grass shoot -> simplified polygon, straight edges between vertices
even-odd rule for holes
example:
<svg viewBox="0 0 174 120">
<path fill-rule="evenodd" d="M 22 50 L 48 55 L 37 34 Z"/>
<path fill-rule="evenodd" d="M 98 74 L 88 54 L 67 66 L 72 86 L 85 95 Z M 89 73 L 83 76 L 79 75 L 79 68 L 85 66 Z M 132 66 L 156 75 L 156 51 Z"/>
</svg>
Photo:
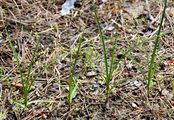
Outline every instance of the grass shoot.
<svg viewBox="0 0 174 120">
<path fill-rule="evenodd" d="M 78 85 L 77 81 L 74 76 L 75 75 L 75 71 L 76 65 L 80 51 L 81 47 L 82 40 L 83 38 L 83 33 L 82 35 L 79 39 L 79 43 L 75 58 L 74 62 L 73 63 L 70 70 L 69 81 L 69 91 L 67 99 L 68 97 L 68 102 L 70 106 L 72 102 L 72 100 L 74 97 L 76 93 L 77 87 L 77 83 Z"/>
<path fill-rule="evenodd" d="M 155 62 L 156 54 L 157 50 L 160 37 L 160 35 L 161 31 L 164 18 L 165 14 L 166 7 L 167 3 L 167 0 L 164 0 L 164 6 L 161 18 L 159 27 L 157 33 L 156 40 L 155 38 L 155 43 L 152 54 L 149 66 L 148 65 L 148 70 L 147 83 L 147 87 L 148 95 L 150 90 L 153 86 L 153 79 L 152 81 L 154 74 L 154 73 L 157 67 L 157 63 L 156 65 Z"/>
<path fill-rule="evenodd" d="M 29 93 L 31 89 L 32 84 L 34 81 L 35 80 L 31 79 L 31 75 L 32 69 L 36 59 L 38 47 L 38 41 L 36 47 L 36 48 L 33 55 L 32 56 L 31 61 L 29 65 L 29 68 L 27 70 L 27 75 L 25 78 L 24 75 L 22 71 L 20 60 L 20 59 L 17 53 L 13 44 L 12 43 L 11 39 L 9 35 L 7 35 L 7 40 L 9 41 L 11 49 L 12 49 L 13 55 L 16 61 L 18 70 L 20 75 L 21 82 L 23 91 L 23 100 L 22 105 L 23 103 L 25 107 L 27 106 Z"/>
<path fill-rule="evenodd" d="M 98 29 L 99 33 L 99 37 L 101 41 L 103 50 L 104 58 L 105 69 L 105 73 L 106 77 L 105 75 L 106 90 L 107 96 L 109 96 L 110 90 L 110 83 L 112 76 L 113 70 L 114 56 L 114 48 L 116 47 L 113 47 L 111 54 L 110 65 L 107 60 L 107 53 L 108 55 L 107 50 L 105 43 L 105 39 L 103 34 L 102 27 L 101 27 L 97 12 L 95 6 L 94 9 L 94 16 Z"/>
</svg>

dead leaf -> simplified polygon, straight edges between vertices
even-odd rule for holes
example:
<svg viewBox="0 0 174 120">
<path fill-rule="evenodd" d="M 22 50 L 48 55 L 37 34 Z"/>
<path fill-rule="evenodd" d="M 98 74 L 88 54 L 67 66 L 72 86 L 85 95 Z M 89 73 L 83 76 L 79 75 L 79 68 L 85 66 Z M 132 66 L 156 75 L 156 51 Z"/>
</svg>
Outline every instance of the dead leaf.
<svg viewBox="0 0 174 120">
<path fill-rule="evenodd" d="M 97 73 L 93 71 L 90 71 L 86 73 L 86 76 L 89 77 L 93 77 L 97 75 Z"/>
<path fill-rule="evenodd" d="M 130 18 L 131 17 L 127 14 L 125 14 L 124 16 L 123 14 L 123 19 L 129 20 Z"/>
<path fill-rule="evenodd" d="M 112 16 L 115 16 L 117 14 L 118 10 L 118 9 L 114 6 L 111 11 Z"/>
<path fill-rule="evenodd" d="M 164 62 L 165 65 L 172 65 L 170 64 L 174 63 L 174 58 L 172 58 Z"/>
</svg>

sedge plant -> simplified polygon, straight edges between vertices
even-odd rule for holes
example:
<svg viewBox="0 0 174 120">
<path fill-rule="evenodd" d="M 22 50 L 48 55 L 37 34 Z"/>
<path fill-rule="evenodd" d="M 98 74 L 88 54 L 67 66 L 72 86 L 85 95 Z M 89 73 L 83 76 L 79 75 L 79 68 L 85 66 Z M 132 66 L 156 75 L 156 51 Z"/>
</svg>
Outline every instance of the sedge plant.
<svg viewBox="0 0 174 120">
<path fill-rule="evenodd" d="M 7 34 L 7 40 L 8 40 L 13 53 L 14 58 L 15 58 L 17 64 L 17 68 L 19 72 L 20 76 L 21 84 L 22 84 L 23 96 L 23 100 L 22 105 L 23 103 L 24 107 L 26 107 L 28 103 L 28 98 L 31 88 L 32 85 L 34 81 L 34 79 L 31 79 L 31 75 L 32 69 L 36 59 L 38 48 L 38 41 L 36 47 L 36 48 L 33 54 L 32 55 L 31 61 L 27 70 L 27 74 L 25 77 L 22 71 L 22 69 L 19 57 L 17 53 L 13 44 L 12 45 L 11 36 L 10 38 L 9 34 Z"/>
<path fill-rule="evenodd" d="M 97 25 L 99 33 L 99 37 L 102 44 L 103 52 L 104 56 L 105 72 L 105 79 L 106 89 L 107 97 L 109 96 L 110 90 L 110 82 L 112 78 L 112 75 L 114 67 L 113 65 L 114 63 L 114 48 L 116 47 L 113 47 L 111 51 L 111 55 L 110 64 L 108 63 L 107 56 L 107 50 L 105 42 L 105 39 L 103 34 L 102 27 L 101 27 L 97 12 L 95 6 L 94 9 L 94 15 L 95 21 Z"/>
<path fill-rule="evenodd" d="M 79 43 L 75 58 L 75 59 L 72 65 L 71 64 L 69 79 L 69 92 L 67 97 L 69 105 L 71 106 L 72 100 L 74 97 L 76 93 L 77 87 L 77 81 L 74 76 L 75 76 L 75 73 L 76 65 L 80 51 L 81 47 L 82 40 L 83 38 L 83 33 L 82 35 L 79 39 Z"/>
<path fill-rule="evenodd" d="M 157 33 L 156 40 L 155 38 L 155 43 L 152 54 L 150 61 L 150 63 L 148 67 L 147 83 L 147 89 L 148 95 L 150 90 L 153 86 L 153 80 L 152 79 L 154 75 L 154 73 L 157 67 L 157 63 L 156 65 L 155 62 L 156 54 L 159 42 L 160 36 L 161 31 L 164 18 L 165 14 L 166 7 L 167 3 L 167 0 L 164 0 L 164 6 L 161 18 L 159 27 Z"/>
</svg>

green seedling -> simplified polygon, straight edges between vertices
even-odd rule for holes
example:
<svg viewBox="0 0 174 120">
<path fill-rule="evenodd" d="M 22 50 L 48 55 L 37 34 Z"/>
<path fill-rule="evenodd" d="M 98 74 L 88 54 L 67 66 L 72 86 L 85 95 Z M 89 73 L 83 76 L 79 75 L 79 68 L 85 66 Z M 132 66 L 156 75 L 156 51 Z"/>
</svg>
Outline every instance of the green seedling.
<svg viewBox="0 0 174 120">
<path fill-rule="evenodd" d="M 114 53 L 115 47 L 114 45 L 111 51 L 110 65 L 107 60 L 107 51 L 105 43 L 105 40 L 102 30 L 99 20 L 95 7 L 94 9 L 94 13 L 96 22 L 99 32 L 99 36 L 102 43 L 104 58 L 105 67 L 106 71 L 105 69 L 106 78 L 105 76 L 106 89 L 107 95 L 109 95 L 110 89 L 110 82 L 112 78 L 112 76 L 114 69 L 118 67 L 119 62 L 126 56 L 136 47 L 144 43 L 146 41 L 142 41 L 135 45 L 129 47 L 129 49 L 127 51 L 123 52 L 123 57 L 121 57 L 117 63 L 117 65 L 114 65 L 114 57 L 115 59 Z"/>
<path fill-rule="evenodd" d="M 71 105 L 72 101 L 72 100 L 74 97 L 76 93 L 77 87 L 77 83 L 78 85 L 77 81 L 74 76 L 75 76 L 75 70 L 76 66 L 75 68 L 77 62 L 80 51 L 82 41 L 83 37 L 83 33 L 82 35 L 79 39 L 79 44 L 76 54 L 75 59 L 72 65 L 70 70 L 69 81 L 69 90 L 68 97 L 67 95 L 69 105 Z"/>
<path fill-rule="evenodd" d="M 13 55 L 16 61 L 18 70 L 19 72 L 22 85 L 23 95 L 23 99 L 24 99 L 23 103 L 25 107 L 27 106 L 29 93 L 31 89 L 32 84 L 34 81 L 34 79 L 31 79 L 31 75 L 32 69 L 36 59 L 38 48 L 38 43 L 37 41 L 37 45 L 33 55 L 32 56 L 30 64 L 28 69 L 27 70 L 27 75 L 28 76 L 24 77 L 21 66 L 19 58 L 14 46 L 11 41 L 11 39 L 9 35 L 7 35 L 7 40 L 9 41 L 11 49 L 12 49 Z"/>
<path fill-rule="evenodd" d="M 164 0 L 164 6 L 161 19 L 159 27 L 155 41 L 155 46 L 154 46 L 151 58 L 150 63 L 148 67 L 148 71 L 147 82 L 147 87 L 148 95 L 150 90 L 153 86 L 153 80 L 152 79 L 154 75 L 155 69 L 156 71 L 157 65 L 155 63 L 156 54 L 159 41 L 161 31 L 162 27 L 163 20 L 165 15 L 166 6 L 167 4 L 167 0 Z"/>
<path fill-rule="evenodd" d="M 105 43 L 105 39 L 103 33 L 102 28 L 100 24 L 97 12 L 95 6 L 94 8 L 94 15 L 95 19 L 98 29 L 99 33 L 99 37 L 101 41 L 103 50 L 104 57 L 105 71 L 105 76 L 106 74 L 105 78 L 106 90 L 107 96 L 109 96 L 110 90 L 110 83 L 112 76 L 113 70 L 114 66 L 113 68 L 114 58 L 114 49 L 115 47 L 112 48 L 110 63 L 110 64 L 108 63 L 107 58 L 107 49 Z"/>
</svg>

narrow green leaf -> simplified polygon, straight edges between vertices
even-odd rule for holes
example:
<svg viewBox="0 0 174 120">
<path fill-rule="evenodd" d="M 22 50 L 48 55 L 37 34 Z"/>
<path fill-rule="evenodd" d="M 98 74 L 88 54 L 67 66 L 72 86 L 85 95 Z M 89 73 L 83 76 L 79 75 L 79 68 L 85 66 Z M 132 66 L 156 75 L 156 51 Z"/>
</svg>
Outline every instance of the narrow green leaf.
<svg viewBox="0 0 174 120">
<path fill-rule="evenodd" d="M 154 46 L 152 54 L 150 63 L 148 67 L 148 78 L 147 83 L 148 95 L 151 88 L 153 80 L 152 82 L 152 80 L 155 70 L 155 64 L 154 66 L 155 62 L 154 64 L 155 61 L 157 49 L 159 41 L 161 31 L 162 27 L 163 20 L 165 15 L 166 6 L 167 4 L 167 0 L 164 0 L 164 9 L 163 10 L 161 19 L 158 31 L 157 30 L 157 35 L 155 41 L 155 46 Z"/>
<path fill-rule="evenodd" d="M 174 81 L 172 81 L 172 93 L 174 96 Z"/>
</svg>

